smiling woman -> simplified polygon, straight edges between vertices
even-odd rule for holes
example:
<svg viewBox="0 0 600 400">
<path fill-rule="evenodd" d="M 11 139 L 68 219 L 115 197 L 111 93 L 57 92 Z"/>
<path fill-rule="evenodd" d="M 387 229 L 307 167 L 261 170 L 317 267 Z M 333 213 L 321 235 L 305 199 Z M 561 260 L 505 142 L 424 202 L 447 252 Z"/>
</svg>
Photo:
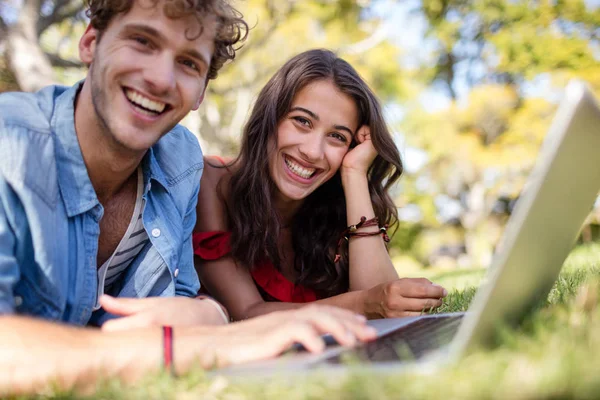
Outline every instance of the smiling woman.
<svg viewBox="0 0 600 400">
<path fill-rule="evenodd" d="M 242 319 L 281 309 L 294 308 L 313 301 L 344 307 L 371 317 L 410 315 L 425 308 L 440 305 L 443 290 L 422 279 L 398 279 L 385 247 L 386 229 L 397 222 L 396 209 L 387 191 L 401 175 L 402 166 L 398 151 L 386 126 L 379 103 L 367 85 L 349 64 L 328 50 L 312 50 L 292 58 L 271 79 L 260 93 L 244 131 L 241 152 L 233 161 L 208 156 L 201 186 L 197 210 L 198 217 L 194 235 L 196 267 L 205 289 L 225 305 L 234 319 Z"/>
</svg>

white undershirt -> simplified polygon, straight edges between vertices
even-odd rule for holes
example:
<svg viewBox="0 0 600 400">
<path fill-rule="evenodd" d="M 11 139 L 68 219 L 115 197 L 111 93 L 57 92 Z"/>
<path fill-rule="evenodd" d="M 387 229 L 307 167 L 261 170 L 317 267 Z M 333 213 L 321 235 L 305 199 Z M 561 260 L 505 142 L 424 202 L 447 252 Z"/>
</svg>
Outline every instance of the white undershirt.
<svg viewBox="0 0 600 400">
<path fill-rule="evenodd" d="M 111 287 L 122 275 L 141 250 L 149 241 L 149 239 L 143 225 L 142 213 L 143 209 L 143 176 L 141 168 L 138 168 L 137 185 L 137 191 L 135 207 L 128 227 L 123 237 L 111 257 L 99 268 L 97 273 L 98 279 L 98 287 L 95 310 L 100 308 L 98 301 L 100 296 L 108 291 Z"/>
</svg>

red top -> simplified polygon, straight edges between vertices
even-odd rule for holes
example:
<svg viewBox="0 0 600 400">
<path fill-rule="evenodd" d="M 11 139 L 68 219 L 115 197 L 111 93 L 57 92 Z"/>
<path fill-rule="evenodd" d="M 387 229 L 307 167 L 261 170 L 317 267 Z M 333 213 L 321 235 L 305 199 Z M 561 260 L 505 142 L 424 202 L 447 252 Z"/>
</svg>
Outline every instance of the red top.
<svg viewBox="0 0 600 400">
<path fill-rule="evenodd" d="M 316 301 L 317 299 L 316 293 L 311 289 L 292 283 L 282 274 L 277 270 L 271 262 L 265 261 L 257 264 L 250 272 L 257 286 L 263 295 L 263 298 L 271 296 L 274 301 L 301 303 Z M 231 232 L 219 231 L 213 231 L 211 232 L 203 232 L 193 233 L 193 242 L 194 254 L 205 260 L 217 260 L 230 253 L 230 242 Z"/>
</svg>

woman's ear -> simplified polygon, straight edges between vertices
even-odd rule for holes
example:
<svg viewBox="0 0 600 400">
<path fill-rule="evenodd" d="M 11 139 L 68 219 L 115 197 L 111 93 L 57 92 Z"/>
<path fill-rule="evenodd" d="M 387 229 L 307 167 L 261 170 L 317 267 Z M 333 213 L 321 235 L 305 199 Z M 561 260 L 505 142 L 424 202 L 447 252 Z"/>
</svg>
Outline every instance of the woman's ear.
<svg viewBox="0 0 600 400">
<path fill-rule="evenodd" d="M 95 48 L 97 44 L 98 38 L 98 31 L 90 25 L 86 29 L 79 42 L 79 54 L 81 61 L 85 64 L 89 66 L 93 61 L 95 52 Z"/>
</svg>

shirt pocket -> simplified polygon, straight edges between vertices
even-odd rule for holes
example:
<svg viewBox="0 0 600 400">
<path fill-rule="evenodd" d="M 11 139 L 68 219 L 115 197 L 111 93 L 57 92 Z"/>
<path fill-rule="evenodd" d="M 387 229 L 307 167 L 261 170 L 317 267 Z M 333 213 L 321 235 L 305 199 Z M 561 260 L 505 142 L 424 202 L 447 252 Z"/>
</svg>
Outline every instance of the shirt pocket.
<svg viewBox="0 0 600 400">
<path fill-rule="evenodd" d="M 13 293 L 15 298 L 16 312 L 20 314 L 30 315 L 52 320 L 61 320 L 62 308 L 58 301 L 61 297 L 58 289 L 53 285 L 45 274 L 36 266 L 30 267 L 21 269 L 21 278 L 15 286 Z"/>
<path fill-rule="evenodd" d="M 175 292 L 174 285 L 174 280 L 167 264 L 155 247 L 154 248 L 149 242 L 132 262 L 127 271 L 123 286 L 119 294 L 120 297 L 133 297 L 142 298 L 154 296 L 174 296 Z"/>
</svg>

